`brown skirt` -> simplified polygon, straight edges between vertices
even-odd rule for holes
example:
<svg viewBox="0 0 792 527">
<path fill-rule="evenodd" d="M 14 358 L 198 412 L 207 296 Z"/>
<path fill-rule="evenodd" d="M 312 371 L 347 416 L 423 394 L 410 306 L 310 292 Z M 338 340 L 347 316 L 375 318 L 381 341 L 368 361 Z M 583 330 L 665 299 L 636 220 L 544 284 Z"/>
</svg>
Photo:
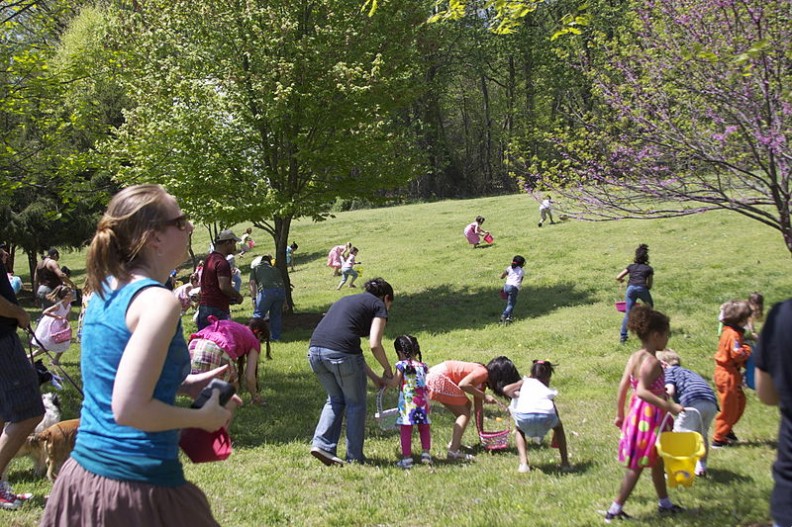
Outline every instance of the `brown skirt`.
<svg viewBox="0 0 792 527">
<path fill-rule="evenodd" d="M 185 525 L 192 527 L 220 527 L 212 516 L 207 498 L 199 488 L 189 482 L 179 487 L 163 487 L 143 483 L 114 480 L 88 472 L 71 458 L 62 467 L 46 505 L 40 527 L 163 527 Z"/>
</svg>

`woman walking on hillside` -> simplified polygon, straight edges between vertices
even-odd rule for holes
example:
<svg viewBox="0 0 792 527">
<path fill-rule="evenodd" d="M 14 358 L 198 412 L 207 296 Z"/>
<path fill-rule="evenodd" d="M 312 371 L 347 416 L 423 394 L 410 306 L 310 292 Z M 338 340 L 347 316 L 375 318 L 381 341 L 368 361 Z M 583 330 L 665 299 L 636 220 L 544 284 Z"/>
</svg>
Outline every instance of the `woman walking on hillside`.
<svg viewBox="0 0 792 527">
<path fill-rule="evenodd" d="M 641 300 L 650 307 L 653 307 L 653 300 L 650 291 L 653 281 L 654 270 L 649 264 L 648 245 L 644 244 L 640 244 L 635 251 L 635 255 L 634 262 L 630 264 L 622 271 L 617 275 L 616 280 L 621 283 L 629 275 L 628 283 L 625 295 L 626 307 L 620 331 L 620 343 L 626 343 L 628 336 L 628 320 L 630 312 L 637 300 Z"/>
</svg>

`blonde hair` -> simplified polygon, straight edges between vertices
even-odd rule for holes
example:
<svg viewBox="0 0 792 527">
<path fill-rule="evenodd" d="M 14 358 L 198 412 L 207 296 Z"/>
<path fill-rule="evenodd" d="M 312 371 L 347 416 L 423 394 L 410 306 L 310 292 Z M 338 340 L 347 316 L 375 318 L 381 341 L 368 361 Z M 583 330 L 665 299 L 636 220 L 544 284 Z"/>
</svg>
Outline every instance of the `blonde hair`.
<svg viewBox="0 0 792 527">
<path fill-rule="evenodd" d="M 64 299 L 68 295 L 73 293 L 73 290 L 69 286 L 63 285 L 59 285 L 48 294 L 46 295 L 46 299 L 52 303 L 56 303 Z"/>
<path fill-rule="evenodd" d="M 664 350 L 656 353 L 656 358 L 661 361 L 671 366 L 680 366 L 680 358 L 678 354 L 673 350 L 668 348 Z"/>
<path fill-rule="evenodd" d="M 160 185 L 144 184 L 132 186 L 122 190 L 111 199 L 106 211 L 100 220 L 88 251 L 86 264 L 88 288 L 104 298 L 102 285 L 108 277 L 112 276 L 121 281 L 128 281 L 131 269 L 143 262 L 141 252 L 154 233 L 167 220 L 165 208 L 169 195 Z"/>
</svg>

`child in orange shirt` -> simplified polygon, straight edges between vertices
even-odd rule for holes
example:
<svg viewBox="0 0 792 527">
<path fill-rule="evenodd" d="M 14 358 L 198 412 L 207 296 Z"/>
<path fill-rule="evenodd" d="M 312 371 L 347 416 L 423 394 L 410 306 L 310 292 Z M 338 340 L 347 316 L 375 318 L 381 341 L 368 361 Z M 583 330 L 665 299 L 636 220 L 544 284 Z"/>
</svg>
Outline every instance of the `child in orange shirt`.
<svg viewBox="0 0 792 527">
<path fill-rule="evenodd" d="M 742 388 L 743 378 L 741 371 L 751 354 L 751 348 L 745 341 L 745 327 L 753 311 L 747 301 L 732 301 L 723 305 L 723 328 L 715 358 L 716 363 L 714 375 L 714 380 L 720 401 L 721 410 L 715 420 L 715 430 L 712 443 L 712 448 L 720 448 L 736 442 L 737 438 L 732 429 L 742 416 L 746 403 L 746 398 Z"/>
</svg>

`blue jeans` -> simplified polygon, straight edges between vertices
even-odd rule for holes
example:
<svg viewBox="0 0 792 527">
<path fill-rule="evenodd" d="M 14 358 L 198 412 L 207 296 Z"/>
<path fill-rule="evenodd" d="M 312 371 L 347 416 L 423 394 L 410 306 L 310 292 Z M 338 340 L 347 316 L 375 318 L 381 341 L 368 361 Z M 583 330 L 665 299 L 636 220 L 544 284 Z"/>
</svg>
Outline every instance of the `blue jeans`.
<svg viewBox="0 0 792 527">
<path fill-rule="evenodd" d="M 363 448 L 366 414 L 366 383 L 365 362 L 362 354 L 349 354 L 319 347 L 310 347 L 308 357 L 310 365 L 328 396 L 315 431 L 312 442 L 313 446 L 336 455 L 344 414 L 346 418 L 346 461 L 364 462 Z"/>
<path fill-rule="evenodd" d="M 507 295 L 507 304 L 501 318 L 504 319 L 511 319 L 513 310 L 516 304 L 516 301 L 519 291 L 517 287 L 511 285 L 507 285 L 503 287 Z"/>
<path fill-rule="evenodd" d="M 199 305 L 198 312 L 198 316 L 196 323 L 199 331 L 210 325 L 208 318 L 211 315 L 215 316 L 218 320 L 230 320 L 230 312 L 214 307 L 202 305 Z"/>
<path fill-rule="evenodd" d="M 641 300 L 650 307 L 653 307 L 653 301 L 649 289 L 644 286 L 631 285 L 627 287 L 625 296 L 626 304 L 626 308 L 620 332 L 621 340 L 623 341 L 627 339 L 628 335 L 627 325 L 630 311 L 635 304 L 637 300 Z"/>
<path fill-rule="evenodd" d="M 516 428 L 523 432 L 524 435 L 531 438 L 536 437 L 542 438 L 552 429 L 559 425 L 559 420 L 557 414 L 520 413 L 516 412 L 512 414 Z"/>
<path fill-rule="evenodd" d="M 358 276 L 358 272 L 353 268 L 343 268 L 341 272 L 342 274 L 342 278 L 340 283 L 339 288 L 345 284 L 348 278 L 348 277 L 352 276 L 352 284 Z"/>
<path fill-rule="evenodd" d="M 241 290 L 242 280 L 241 273 L 232 273 L 232 285 L 234 289 L 238 292 Z"/>
<path fill-rule="evenodd" d="M 281 339 L 283 305 L 285 298 L 285 290 L 282 288 L 266 288 L 259 291 L 257 295 L 256 304 L 253 317 L 264 318 L 267 313 L 269 313 L 269 323 L 271 335 L 271 340 L 276 341 Z"/>
</svg>

